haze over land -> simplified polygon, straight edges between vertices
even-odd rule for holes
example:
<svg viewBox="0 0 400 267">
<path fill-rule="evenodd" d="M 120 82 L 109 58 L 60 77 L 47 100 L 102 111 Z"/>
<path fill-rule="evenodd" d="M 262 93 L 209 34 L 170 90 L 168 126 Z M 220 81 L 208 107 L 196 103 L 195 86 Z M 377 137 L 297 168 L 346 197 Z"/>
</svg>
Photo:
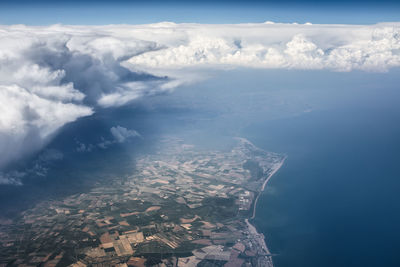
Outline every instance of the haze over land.
<svg viewBox="0 0 400 267">
<path fill-rule="evenodd" d="M 340 71 L 362 70 L 368 72 L 383 72 L 400 65 L 400 27 L 398 23 L 386 23 L 366 26 L 358 25 L 338 25 L 284 24 L 269 22 L 258 24 L 219 25 L 181 24 L 165 22 L 148 25 L 74 26 L 57 25 L 42 27 L 18 25 L 0 27 L 0 49 L 0 150 L 4 152 L 0 156 L 0 168 L 4 169 L 10 164 L 41 150 L 59 131 L 66 124 L 104 109 L 122 106 L 132 102 L 139 103 L 143 98 L 172 90 L 212 76 L 211 70 L 238 68 L 319 70 Z M 1 174 L 0 183 L 20 184 L 20 174 Z M 135 129 L 125 129 L 126 133 Z"/>
</svg>

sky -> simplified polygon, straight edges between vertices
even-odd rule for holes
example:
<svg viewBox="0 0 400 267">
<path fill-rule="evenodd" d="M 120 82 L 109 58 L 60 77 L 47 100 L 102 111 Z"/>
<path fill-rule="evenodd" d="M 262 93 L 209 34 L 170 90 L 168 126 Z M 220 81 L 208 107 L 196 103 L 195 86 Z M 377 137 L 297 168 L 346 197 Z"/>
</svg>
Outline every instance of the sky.
<svg viewBox="0 0 400 267">
<path fill-rule="evenodd" d="M 13 1 L 0 1 L 0 24 L 13 24 L 46 25 L 58 23 L 65 24 L 88 24 L 92 25 L 111 24 L 136 24 L 151 23 L 163 21 L 206 23 L 241 23 L 270 21 L 290 23 L 294 22 L 303 23 L 307 22 L 316 23 L 373 24 L 379 22 L 400 21 L 400 2 L 387 0 L 379 1 L 318 1 L 314 0 L 298 1 L 289 0 L 281 1 L 161 1 L 126 1 L 122 0 L 110 1 L 96 1 L 86 0 L 80 1 L 74 0 L 70 1 L 62 0 L 40 0 L 36 1 L 20 0 Z"/>
</svg>

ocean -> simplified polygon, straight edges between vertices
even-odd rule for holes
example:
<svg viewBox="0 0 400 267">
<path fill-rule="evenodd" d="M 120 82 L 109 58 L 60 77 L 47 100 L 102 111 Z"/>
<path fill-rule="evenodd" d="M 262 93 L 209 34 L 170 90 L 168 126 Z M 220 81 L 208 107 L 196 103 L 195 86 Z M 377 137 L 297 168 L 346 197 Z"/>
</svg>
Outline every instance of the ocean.
<svg viewBox="0 0 400 267">
<path fill-rule="evenodd" d="M 254 144 L 264 149 L 288 154 L 288 158 L 282 168 L 272 177 L 258 203 L 255 223 L 259 231 L 264 233 L 269 249 L 276 255 L 273 259 L 276 267 L 311 266 L 319 267 L 340 266 L 400 266 L 400 106 L 395 104 L 399 95 L 398 90 L 385 90 L 384 94 L 376 93 L 375 98 L 364 101 L 326 110 L 312 111 L 298 116 L 257 123 L 246 128 L 243 132 Z"/>
</svg>

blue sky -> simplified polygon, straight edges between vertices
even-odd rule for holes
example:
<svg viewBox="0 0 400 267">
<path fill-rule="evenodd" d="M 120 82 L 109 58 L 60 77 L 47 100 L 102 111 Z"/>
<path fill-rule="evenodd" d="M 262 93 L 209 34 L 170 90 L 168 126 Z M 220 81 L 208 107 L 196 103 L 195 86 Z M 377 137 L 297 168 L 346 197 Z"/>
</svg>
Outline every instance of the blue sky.
<svg viewBox="0 0 400 267">
<path fill-rule="evenodd" d="M 67 24 L 118 24 L 122 23 L 131 24 L 151 23 L 162 21 L 212 23 L 232 23 L 263 22 L 268 20 L 278 22 L 295 22 L 363 24 L 371 24 L 379 22 L 400 21 L 400 1 L 390 1 L 386 0 L 380 1 L 318 1 L 312 0 L 299 2 L 290 0 L 282 1 L 184 1 L 125 1 L 121 0 L 111 1 L 94 1 L 88 0 L 78 1 L 55 0 L 51 1 L 45 0 L 29 1 L 25 0 L 15 0 L 13 1 L 0 1 L 0 24 L 16 24 L 45 25 L 58 23 Z"/>
</svg>

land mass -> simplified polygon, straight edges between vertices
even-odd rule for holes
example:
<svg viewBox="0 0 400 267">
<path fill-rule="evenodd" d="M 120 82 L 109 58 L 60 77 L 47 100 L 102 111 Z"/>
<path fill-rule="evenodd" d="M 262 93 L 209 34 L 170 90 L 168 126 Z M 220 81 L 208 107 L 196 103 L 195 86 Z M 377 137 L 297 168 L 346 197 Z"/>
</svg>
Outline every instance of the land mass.
<svg viewBox="0 0 400 267">
<path fill-rule="evenodd" d="M 272 256 L 265 243 L 265 239 L 248 220 L 255 217 L 257 200 L 270 178 L 282 165 L 285 159 L 283 155 L 261 150 L 244 138 L 236 138 L 234 147 L 228 151 L 208 150 L 200 150 L 178 138 L 168 137 L 161 143 L 157 153 L 144 155 L 136 161 L 136 172 L 126 177 L 117 177 L 106 184 L 102 184 L 85 193 L 77 194 L 55 201 L 44 201 L 32 209 L 23 212 L 19 218 L 0 225 L 0 266 L 179 266 L 273 266 Z"/>
</svg>

